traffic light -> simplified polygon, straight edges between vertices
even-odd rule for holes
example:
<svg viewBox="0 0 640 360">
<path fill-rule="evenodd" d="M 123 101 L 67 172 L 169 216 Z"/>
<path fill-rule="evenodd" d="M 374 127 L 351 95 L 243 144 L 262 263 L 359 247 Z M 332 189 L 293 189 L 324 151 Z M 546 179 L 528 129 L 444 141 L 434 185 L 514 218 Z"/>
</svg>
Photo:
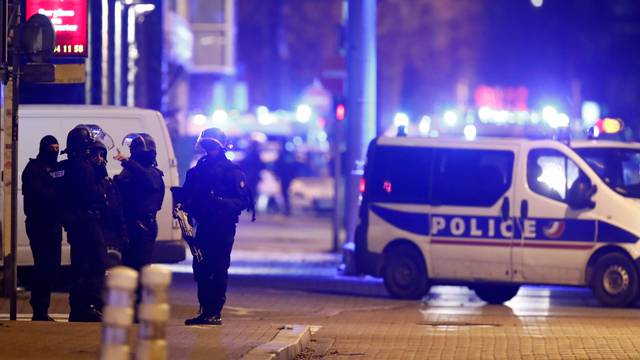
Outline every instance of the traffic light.
<svg viewBox="0 0 640 360">
<path fill-rule="evenodd" d="M 336 121 L 337 122 L 341 122 L 345 120 L 346 116 L 346 99 L 342 96 L 334 96 L 333 99 L 333 110 L 334 114 L 333 114 Z"/>
<path fill-rule="evenodd" d="M 335 108 L 335 116 L 337 121 L 343 121 L 345 117 L 346 113 L 346 109 L 344 104 L 342 103 L 338 103 Z"/>
</svg>

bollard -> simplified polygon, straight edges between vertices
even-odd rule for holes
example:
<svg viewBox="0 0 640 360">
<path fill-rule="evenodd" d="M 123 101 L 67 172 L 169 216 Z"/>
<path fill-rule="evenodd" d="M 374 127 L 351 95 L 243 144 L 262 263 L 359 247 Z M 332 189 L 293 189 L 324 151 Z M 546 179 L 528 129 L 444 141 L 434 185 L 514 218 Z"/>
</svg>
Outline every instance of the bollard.
<svg viewBox="0 0 640 360">
<path fill-rule="evenodd" d="M 136 355 L 136 360 L 163 360 L 168 358 L 167 344 L 166 339 L 166 326 L 169 319 L 170 308 L 168 302 L 168 296 L 167 289 L 171 281 L 171 272 L 167 267 L 160 265 L 149 265 L 142 268 L 141 282 L 143 287 L 142 294 L 142 300 L 138 310 L 138 315 L 140 322 L 138 333 L 138 341 Z"/>
<path fill-rule="evenodd" d="M 167 289 L 171 282 L 172 273 L 166 266 L 154 264 L 155 265 L 148 265 L 143 268 L 141 272 L 141 282 L 143 287 L 142 294 L 142 303 L 168 303 L 168 296 Z"/>
<path fill-rule="evenodd" d="M 107 279 L 108 294 L 106 304 L 103 310 L 102 325 L 102 342 L 100 359 L 105 360 L 127 360 L 130 358 L 129 335 L 129 330 L 133 321 L 133 310 L 134 292 L 137 286 L 138 280 L 138 273 L 134 270 L 122 266 L 118 266 L 110 269 Z"/>
</svg>

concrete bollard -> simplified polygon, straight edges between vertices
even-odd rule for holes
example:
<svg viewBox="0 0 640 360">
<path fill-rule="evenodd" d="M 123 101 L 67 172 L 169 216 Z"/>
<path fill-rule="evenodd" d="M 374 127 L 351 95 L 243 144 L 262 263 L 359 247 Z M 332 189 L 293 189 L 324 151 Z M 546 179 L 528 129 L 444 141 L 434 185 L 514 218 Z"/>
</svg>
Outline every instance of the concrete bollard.
<svg viewBox="0 0 640 360">
<path fill-rule="evenodd" d="M 138 334 L 138 342 L 136 352 L 136 360 L 163 360 L 168 358 L 168 348 L 166 338 L 166 326 L 169 319 L 170 309 L 168 301 L 168 294 L 167 290 L 171 280 L 171 272 L 167 267 L 160 265 L 149 265 L 142 268 L 141 282 L 143 287 L 142 294 L 142 300 L 138 310 L 138 315 L 140 322 Z"/>
<path fill-rule="evenodd" d="M 122 266 L 118 266 L 110 269 L 107 279 L 108 294 L 106 304 L 103 310 L 102 325 L 102 343 L 100 359 L 105 360 L 130 360 L 129 331 L 133 321 L 133 310 L 134 292 L 137 287 L 138 281 L 138 274 L 135 270 Z"/>
<path fill-rule="evenodd" d="M 141 282 L 143 287 L 142 294 L 142 303 L 168 303 L 168 294 L 167 289 L 171 282 L 172 274 L 168 267 L 162 265 L 154 264 L 152 265 L 148 265 L 143 268 L 141 272 Z"/>
</svg>

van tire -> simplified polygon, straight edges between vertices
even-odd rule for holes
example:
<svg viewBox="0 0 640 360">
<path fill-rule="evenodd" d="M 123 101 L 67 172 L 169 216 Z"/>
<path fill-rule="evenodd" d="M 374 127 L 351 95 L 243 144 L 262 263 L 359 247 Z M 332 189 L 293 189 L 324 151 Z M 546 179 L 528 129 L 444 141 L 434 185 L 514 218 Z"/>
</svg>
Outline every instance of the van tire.
<svg viewBox="0 0 640 360">
<path fill-rule="evenodd" d="M 417 300 L 421 299 L 428 293 L 430 286 L 428 279 L 426 267 L 423 257 L 416 250 L 406 246 L 400 246 L 390 249 L 385 255 L 385 261 L 383 273 L 384 283 L 385 287 L 391 296 L 395 298 Z"/>
<path fill-rule="evenodd" d="M 480 299 L 490 304 L 501 304 L 512 299 L 518 293 L 520 286 L 518 285 L 477 285 L 471 288 Z"/>
<path fill-rule="evenodd" d="M 592 290 L 597 300 L 603 305 L 611 307 L 623 307 L 631 305 L 638 299 L 639 292 L 638 273 L 632 261 L 625 255 L 618 253 L 610 253 L 603 256 L 595 262 L 593 277 L 591 283 Z"/>
</svg>

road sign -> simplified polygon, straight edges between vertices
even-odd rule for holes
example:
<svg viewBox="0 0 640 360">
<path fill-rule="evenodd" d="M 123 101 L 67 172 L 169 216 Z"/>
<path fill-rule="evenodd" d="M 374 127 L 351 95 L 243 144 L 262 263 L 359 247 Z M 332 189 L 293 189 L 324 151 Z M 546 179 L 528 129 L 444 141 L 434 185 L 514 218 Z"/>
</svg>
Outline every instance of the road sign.
<svg viewBox="0 0 640 360">
<path fill-rule="evenodd" d="M 345 91 L 345 80 L 347 75 L 345 61 L 343 56 L 337 55 L 326 60 L 321 71 L 320 80 L 325 88 L 334 95 L 343 95 Z"/>
</svg>

